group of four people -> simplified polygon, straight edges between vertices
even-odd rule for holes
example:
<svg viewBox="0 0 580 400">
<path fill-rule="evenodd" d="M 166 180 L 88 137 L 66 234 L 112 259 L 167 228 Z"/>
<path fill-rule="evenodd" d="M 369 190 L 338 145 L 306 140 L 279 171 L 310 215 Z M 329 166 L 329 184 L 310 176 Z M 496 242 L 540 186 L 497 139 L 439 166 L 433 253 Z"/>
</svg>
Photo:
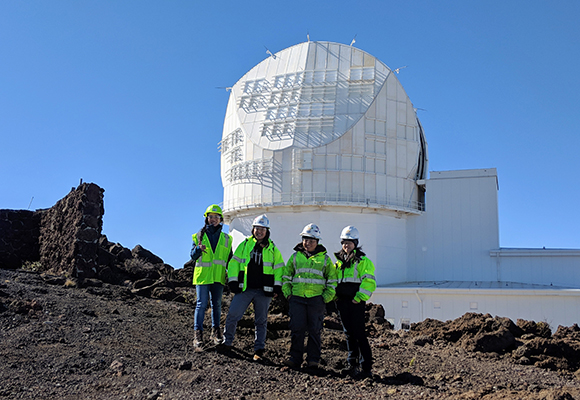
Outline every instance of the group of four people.
<svg viewBox="0 0 580 400">
<path fill-rule="evenodd" d="M 205 213 L 205 225 L 199 232 L 193 235 L 192 260 L 196 262 L 193 279 L 193 283 L 196 287 L 197 300 L 194 318 L 194 346 L 199 350 L 203 345 L 203 320 L 209 301 L 211 301 L 212 341 L 228 349 L 232 347 L 237 325 L 251 303 L 253 303 L 255 324 L 254 360 L 259 360 L 264 356 L 267 328 L 267 316 L 270 303 L 274 295 L 283 295 L 289 302 L 291 341 L 289 357 L 283 364 L 293 368 L 299 368 L 303 361 L 305 336 L 308 331 L 307 355 L 306 362 L 308 367 L 318 367 L 321 356 L 321 335 L 326 304 L 335 300 L 346 336 L 348 352 L 347 361 L 347 372 L 371 375 L 372 354 L 365 330 L 365 304 L 376 287 L 373 262 L 367 258 L 359 245 L 359 232 L 354 226 L 346 226 L 341 233 L 341 250 L 335 254 L 337 261 L 332 263 L 325 247 L 320 243 L 321 235 L 318 226 L 312 223 L 306 225 L 300 234 L 302 240 L 294 248 L 294 252 L 285 265 L 282 254 L 270 238 L 270 224 L 265 214 L 258 217 L 252 223 L 252 235 L 240 243 L 232 255 L 232 237 L 222 231 L 223 217 L 221 208 L 215 204 L 208 207 Z M 223 336 L 220 327 L 222 293 L 226 282 L 226 274 L 228 287 L 235 294 L 230 305 Z"/>
</svg>

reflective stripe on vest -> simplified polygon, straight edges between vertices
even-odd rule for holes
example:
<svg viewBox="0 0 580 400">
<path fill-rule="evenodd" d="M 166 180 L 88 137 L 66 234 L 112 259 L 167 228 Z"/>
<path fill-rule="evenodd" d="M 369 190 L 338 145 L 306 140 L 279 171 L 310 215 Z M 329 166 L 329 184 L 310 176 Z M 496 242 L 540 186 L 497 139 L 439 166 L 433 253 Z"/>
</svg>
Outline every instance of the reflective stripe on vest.
<svg viewBox="0 0 580 400">
<path fill-rule="evenodd" d="M 295 277 L 292 281 L 292 283 L 301 283 L 318 284 L 325 283 L 325 280 L 323 279 L 313 279 L 301 278 L 297 278 Z"/>
<path fill-rule="evenodd" d="M 295 270 L 295 274 L 298 274 L 303 272 L 307 273 L 311 273 L 316 275 L 323 276 L 324 272 L 316 269 L 308 268 L 301 268 L 297 270 Z"/>
<path fill-rule="evenodd" d="M 297 265 L 297 256 L 298 252 L 296 252 L 295 254 L 294 252 L 294 257 L 293 264 L 295 272 L 295 274 L 298 273 L 298 270 L 296 269 Z M 323 268 L 326 264 L 326 262 L 328 258 L 328 255 L 325 255 L 325 259 L 324 261 Z M 301 271 L 303 270 L 305 269 L 301 269 Z M 308 260 L 308 257 L 307 258 Z"/>
<path fill-rule="evenodd" d="M 270 267 L 274 270 L 284 267 L 286 265 L 283 263 L 279 263 L 275 265 L 274 264 L 273 262 L 263 262 L 263 266 L 266 267 Z"/>
<path fill-rule="evenodd" d="M 214 259 L 213 262 L 201 262 L 197 264 L 197 266 L 206 267 L 211 267 L 211 266 L 216 264 L 224 267 L 227 265 L 226 261 L 217 259 Z"/>
<path fill-rule="evenodd" d="M 311 279 L 291 277 L 286 277 L 284 278 L 289 279 L 292 281 L 286 283 L 304 283 L 321 284 L 321 280 L 326 287 L 328 284 L 337 281 L 327 281 L 324 277 L 324 271 L 314 269 L 308 268 L 304 268 L 296 269 L 297 261 L 296 262 L 298 252 L 295 252 L 294 255 L 293 266 L 294 264 L 294 273 L 295 275 L 301 272 L 313 273 L 313 274 L 321 276 L 323 278 L 315 278 Z M 323 270 L 326 265 L 328 259 L 329 261 L 329 257 L 326 253 L 323 264 Z"/>
<path fill-rule="evenodd" d="M 239 282 L 239 286 L 243 289 L 247 281 L 247 268 L 251 258 L 251 252 L 258 242 L 254 239 L 250 237 L 245 239 L 243 243 L 240 244 L 236 250 L 239 255 L 232 255 L 232 260 L 235 260 L 239 265 L 239 271 L 245 271 L 244 279 Z M 262 271 L 264 275 L 274 277 L 274 271 L 285 266 L 284 262 L 273 264 L 277 259 L 276 255 L 280 253 L 275 244 L 269 239 L 267 247 L 262 249 Z M 274 286 L 263 286 L 264 293 L 272 293 L 274 290 Z M 237 274 L 228 279 L 228 282 L 238 282 L 238 277 Z M 275 281 L 274 285 L 282 286 L 281 281 Z"/>
<path fill-rule="evenodd" d="M 358 269 L 359 261 L 356 261 L 355 265 L 354 266 L 354 276 L 352 277 L 344 277 L 344 271 L 344 270 L 341 271 L 343 276 L 343 278 L 338 281 L 340 283 L 346 282 L 349 283 L 362 283 L 362 280 L 366 278 L 372 278 L 374 281 L 374 276 L 367 274 L 363 276 L 360 279 L 358 276 Z"/>
<path fill-rule="evenodd" d="M 234 255 L 232 258 L 241 264 L 244 264 L 246 261 L 246 259 L 243 259 L 238 257 Z"/>
</svg>

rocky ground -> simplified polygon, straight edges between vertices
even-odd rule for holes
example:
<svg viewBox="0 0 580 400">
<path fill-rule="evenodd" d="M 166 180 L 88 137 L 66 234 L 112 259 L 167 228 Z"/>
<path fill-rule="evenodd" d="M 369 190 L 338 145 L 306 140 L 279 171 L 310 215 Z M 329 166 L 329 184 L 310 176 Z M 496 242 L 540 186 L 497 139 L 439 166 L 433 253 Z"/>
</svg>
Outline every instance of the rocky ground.
<svg viewBox="0 0 580 400">
<path fill-rule="evenodd" d="M 410 331 L 392 331 L 381 319 L 380 308 L 372 308 L 368 326 L 375 359 L 373 378 L 357 379 L 341 374 L 346 353 L 343 333 L 337 327 L 336 316 L 329 316 L 324 333 L 323 366 L 318 370 L 292 370 L 281 365 L 290 346 L 283 301 L 274 305 L 268 336 L 266 359 L 260 363 L 251 361 L 253 336 L 251 315 L 240 322 L 233 355 L 227 356 L 210 347 L 202 352 L 193 352 L 193 288 L 182 288 L 181 302 L 141 297 L 127 287 L 93 281 L 82 283 L 20 270 L 0 270 L 0 398 L 19 399 L 306 399 L 314 398 L 345 399 L 580 399 L 580 378 L 576 376 L 580 360 L 580 329 L 576 326 L 559 329 L 553 336 L 545 324 L 526 321 L 514 321 L 480 314 L 468 314 L 454 321 L 443 322 L 430 320 L 412 326 Z M 224 318 L 230 298 L 229 294 L 224 297 Z"/>
</svg>

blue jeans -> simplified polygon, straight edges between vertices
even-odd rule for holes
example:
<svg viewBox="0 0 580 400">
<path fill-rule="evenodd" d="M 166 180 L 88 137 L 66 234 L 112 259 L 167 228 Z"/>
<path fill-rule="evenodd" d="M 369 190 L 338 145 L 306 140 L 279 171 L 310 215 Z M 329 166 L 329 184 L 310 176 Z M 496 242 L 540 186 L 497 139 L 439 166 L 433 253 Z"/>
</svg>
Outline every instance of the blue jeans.
<svg viewBox="0 0 580 400">
<path fill-rule="evenodd" d="M 266 296 L 262 289 L 248 289 L 240 293 L 236 294 L 231 302 L 225 324 L 224 343 L 227 346 L 231 346 L 233 342 L 238 322 L 242 318 L 250 303 L 253 303 L 254 307 L 255 338 L 254 347 L 254 351 L 265 349 L 265 345 L 267 330 L 267 316 L 269 307 L 272 297 Z"/>
<path fill-rule="evenodd" d="M 320 361 L 322 344 L 321 339 L 321 335 L 326 307 L 322 296 L 317 296 L 310 298 L 301 297 L 292 295 L 289 300 L 289 309 L 291 336 L 290 359 L 298 365 L 302 364 L 304 349 L 304 342 L 307 330 L 308 332 L 308 341 L 306 349 L 307 355 L 307 362 L 314 362 L 318 363 Z"/>
<path fill-rule="evenodd" d="M 212 323 L 212 327 L 220 328 L 221 308 L 222 297 L 224 286 L 220 283 L 212 283 L 214 284 L 196 285 L 196 290 L 197 298 L 194 316 L 194 330 L 198 330 L 203 331 L 203 323 L 209 299 L 211 299 L 211 307 L 212 311 L 211 315 Z"/>
</svg>

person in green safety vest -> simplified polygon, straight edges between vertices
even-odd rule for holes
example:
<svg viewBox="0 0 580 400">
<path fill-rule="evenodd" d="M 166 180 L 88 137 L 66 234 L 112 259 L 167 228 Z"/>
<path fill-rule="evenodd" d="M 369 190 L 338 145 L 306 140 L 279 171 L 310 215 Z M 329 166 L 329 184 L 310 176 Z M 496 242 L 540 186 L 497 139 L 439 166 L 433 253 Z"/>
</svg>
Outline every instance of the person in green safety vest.
<svg viewBox="0 0 580 400">
<path fill-rule="evenodd" d="M 334 299 L 336 283 L 336 271 L 324 246 L 318 243 L 321 239 L 320 231 L 317 225 L 311 223 L 304 227 L 300 234 L 302 241 L 294 248 L 295 252 L 288 261 L 284 270 L 282 291 L 289 301 L 289 307 L 291 338 L 291 345 L 288 359 L 283 363 L 292 368 L 299 368 L 303 360 L 305 335 L 308 330 L 308 341 L 306 349 L 307 356 L 306 360 L 308 368 L 318 368 L 321 355 L 321 335 L 326 304 Z"/>
<path fill-rule="evenodd" d="M 225 283 L 227 263 L 232 255 L 232 237 L 222 231 L 223 223 L 223 214 L 221 209 L 216 203 L 208 207 L 204 213 L 205 225 L 199 232 L 193 235 L 193 246 L 191 252 L 191 258 L 195 263 L 193 278 L 193 283 L 196 287 L 196 306 L 194 314 L 194 348 L 199 352 L 203 346 L 203 322 L 208 303 L 211 299 L 212 340 L 216 345 L 222 343 L 223 339 L 220 326 L 222 296 Z"/>
<path fill-rule="evenodd" d="M 255 334 L 253 361 L 259 361 L 264 357 L 267 328 L 267 315 L 270 303 L 274 295 L 281 293 L 281 281 L 284 262 L 281 253 L 270 238 L 270 223 L 266 215 L 260 215 L 254 219 L 252 226 L 252 236 L 247 238 L 238 245 L 232 258 L 228 264 L 228 285 L 231 291 L 235 294 L 231 302 L 225 324 L 223 349 L 226 354 L 231 352 L 238 321 L 242 318 L 250 304 L 253 303 L 254 312 Z"/>
<path fill-rule="evenodd" d="M 347 367 L 345 373 L 359 377 L 370 377 L 373 359 L 365 328 L 365 313 L 366 303 L 376 288 L 375 267 L 371 260 L 367 258 L 359 245 L 359 230 L 353 226 L 347 226 L 342 231 L 340 236 L 342 249 L 335 254 L 337 260 L 335 267 L 337 271 L 338 283 L 336 290 L 337 306 L 347 341 Z"/>
</svg>

